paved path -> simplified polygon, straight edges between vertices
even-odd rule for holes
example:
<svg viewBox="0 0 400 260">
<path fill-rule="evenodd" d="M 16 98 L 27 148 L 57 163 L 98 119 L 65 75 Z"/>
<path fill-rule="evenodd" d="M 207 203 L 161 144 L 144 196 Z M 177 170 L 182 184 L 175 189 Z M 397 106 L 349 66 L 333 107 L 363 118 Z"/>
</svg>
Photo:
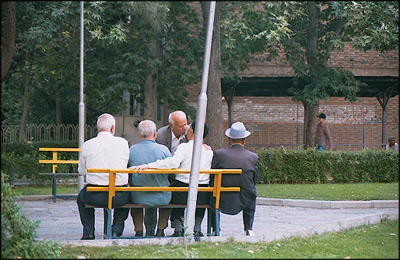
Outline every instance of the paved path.
<svg viewBox="0 0 400 260">
<path fill-rule="evenodd" d="M 371 208 L 372 202 L 359 204 L 353 203 L 336 202 L 333 207 L 330 202 L 316 202 L 299 200 L 258 199 L 253 230 L 257 236 L 249 237 L 244 235 L 241 213 L 234 216 L 221 214 L 221 237 L 203 237 L 203 241 L 225 241 L 233 237 L 235 241 L 252 242 L 267 242 L 293 236 L 307 236 L 329 232 L 337 231 L 361 225 L 378 223 L 388 219 L 398 219 L 398 201 L 382 201 Z M 57 240 L 63 244 L 96 246 L 138 244 L 152 244 L 181 243 L 183 238 L 172 238 L 173 229 L 169 227 L 165 230 L 166 238 L 130 239 L 122 239 L 104 240 L 102 235 L 103 229 L 103 210 L 96 208 L 96 239 L 91 241 L 81 241 L 82 230 L 76 201 L 69 199 L 59 199 L 54 204 L 51 198 L 35 200 L 17 200 L 18 204 L 22 206 L 23 210 L 31 220 L 41 220 L 40 225 L 37 230 L 38 239 L 50 239 Z M 132 218 L 129 216 L 125 223 L 125 228 L 123 236 L 134 237 Z M 206 215 L 202 225 L 203 233 L 206 233 Z M 292 206 L 284 206 L 288 203 Z"/>
</svg>

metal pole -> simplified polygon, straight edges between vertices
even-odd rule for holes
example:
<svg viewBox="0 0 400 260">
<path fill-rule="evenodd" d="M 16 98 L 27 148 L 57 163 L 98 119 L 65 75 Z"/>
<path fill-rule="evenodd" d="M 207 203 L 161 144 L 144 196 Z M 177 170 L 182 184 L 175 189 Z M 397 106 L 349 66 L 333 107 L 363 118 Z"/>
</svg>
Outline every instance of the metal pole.
<svg viewBox="0 0 400 260">
<path fill-rule="evenodd" d="M 80 54 L 80 93 L 79 114 L 79 148 L 82 148 L 82 146 L 84 142 L 84 3 L 82 0 L 80 3 L 81 25 L 81 33 Z M 84 182 L 84 176 L 79 175 L 78 178 L 78 194 L 82 188 L 83 190 Z"/>
<path fill-rule="evenodd" d="M 207 32 L 206 43 L 203 66 L 202 82 L 201 91 L 199 95 L 198 102 L 196 120 L 196 130 L 194 138 L 194 144 L 192 156 L 191 168 L 186 212 L 184 222 L 185 229 L 184 238 L 184 242 L 191 244 L 193 243 L 193 228 L 195 221 L 195 214 L 198 189 L 198 182 L 201 157 L 201 152 L 203 141 L 204 126 L 206 113 L 207 101 L 207 93 L 206 95 L 208 80 L 209 68 L 211 52 L 212 37 L 216 2 L 212 1 L 210 4 L 209 16 Z"/>
</svg>

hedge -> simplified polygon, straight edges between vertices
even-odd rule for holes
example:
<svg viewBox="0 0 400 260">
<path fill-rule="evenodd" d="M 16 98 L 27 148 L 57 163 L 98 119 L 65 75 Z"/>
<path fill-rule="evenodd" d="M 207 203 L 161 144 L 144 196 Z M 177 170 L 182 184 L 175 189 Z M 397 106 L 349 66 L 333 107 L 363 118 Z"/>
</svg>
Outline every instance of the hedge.
<svg viewBox="0 0 400 260">
<path fill-rule="evenodd" d="M 8 144 L 2 144 L 1 149 L 1 169 L 8 175 L 11 182 L 15 179 L 25 177 L 32 180 L 35 183 L 47 182 L 51 180 L 46 176 L 39 175 L 40 172 L 52 172 L 51 164 L 39 164 L 39 159 L 51 159 L 52 155 L 51 152 L 38 152 L 39 147 L 55 147 L 74 148 L 78 147 L 78 141 L 45 141 L 43 142 L 19 142 Z M 77 165 L 61 165 L 57 166 L 57 172 L 77 172 Z M 78 160 L 78 153 L 63 153 L 58 156 L 59 159 Z"/>
<path fill-rule="evenodd" d="M 399 178 L 399 153 L 393 151 L 377 150 L 334 152 L 327 151 L 319 152 L 311 149 L 307 150 L 288 150 L 284 148 L 277 149 L 258 150 L 259 160 L 258 166 L 259 174 L 259 182 L 264 183 L 345 183 L 368 182 L 398 182 Z"/>
<path fill-rule="evenodd" d="M 332 152 L 330 151 L 318 152 L 312 149 L 307 150 L 299 149 L 290 149 L 281 148 L 279 149 L 269 149 L 256 151 L 259 156 L 259 183 L 330 183 L 371 182 L 398 182 L 399 178 L 399 152 L 381 150 L 371 150 L 352 152 L 348 151 L 344 152 Z M 53 142 L 19 143 L 7 144 L 2 144 L 1 161 L 1 167 L 3 171 L 8 174 L 11 181 L 24 176 L 36 183 L 40 183 L 49 180 L 48 176 L 41 176 L 38 172 L 51 172 L 51 165 L 39 165 L 38 159 L 52 158 L 50 152 L 38 152 L 38 147 L 78 147 L 77 141 L 55 141 Z M 60 165 L 57 169 L 58 172 L 77 172 L 77 165 Z M 77 153 L 64 153 L 58 158 L 65 159 L 77 160 Z"/>
</svg>

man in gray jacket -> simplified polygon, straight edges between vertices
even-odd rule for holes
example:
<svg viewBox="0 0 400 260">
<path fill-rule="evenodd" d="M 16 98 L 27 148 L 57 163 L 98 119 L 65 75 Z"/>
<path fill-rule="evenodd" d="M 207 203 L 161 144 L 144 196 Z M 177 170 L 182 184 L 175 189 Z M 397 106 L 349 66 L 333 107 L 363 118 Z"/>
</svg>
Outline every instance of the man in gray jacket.
<svg viewBox="0 0 400 260">
<path fill-rule="evenodd" d="M 172 155 L 173 155 L 176 150 L 177 146 L 181 143 L 188 143 L 187 139 L 185 135 L 188 127 L 186 114 L 182 111 L 175 111 L 169 114 L 169 125 L 165 126 L 161 128 L 157 131 L 157 135 L 156 142 L 165 145 L 169 149 Z"/>
</svg>

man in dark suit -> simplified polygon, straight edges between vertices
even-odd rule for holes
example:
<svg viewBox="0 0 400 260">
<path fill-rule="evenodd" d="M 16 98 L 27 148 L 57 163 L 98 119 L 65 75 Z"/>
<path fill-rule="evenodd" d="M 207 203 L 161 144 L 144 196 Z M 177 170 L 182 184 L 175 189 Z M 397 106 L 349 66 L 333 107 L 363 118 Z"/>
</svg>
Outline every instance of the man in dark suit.
<svg viewBox="0 0 400 260">
<path fill-rule="evenodd" d="M 211 169 L 242 169 L 242 174 L 223 175 L 221 183 L 222 186 L 231 186 L 240 187 L 240 192 L 222 192 L 220 196 L 220 212 L 231 215 L 235 215 L 242 211 L 244 228 L 245 234 L 249 236 L 254 236 L 254 232 L 252 230 L 256 205 L 256 199 L 257 195 L 256 190 L 256 185 L 258 177 L 257 167 L 258 159 L 258 155 L 245 149 L 244 146 L 246 139 L 251 133 L 245 129 L 245 127 L 242 122 L 235 122 L 225 133 L 232 143 L 232 145 L 228 148 L 218 150 L 214 152 Z M 211 176 L 212 179 L 211 184 L 213 184 L 213 176 Z"/>
</svg>

